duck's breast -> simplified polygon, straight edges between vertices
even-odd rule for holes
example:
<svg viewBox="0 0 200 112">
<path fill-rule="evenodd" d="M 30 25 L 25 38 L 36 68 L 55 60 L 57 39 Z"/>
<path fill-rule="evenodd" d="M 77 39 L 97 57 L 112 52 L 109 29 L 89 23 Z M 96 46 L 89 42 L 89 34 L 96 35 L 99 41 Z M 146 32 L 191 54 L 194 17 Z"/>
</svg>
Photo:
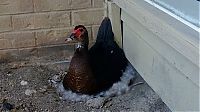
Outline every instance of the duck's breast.
<svg viewBox="0 0 200 112">
<path fill-rule="evenodd" d="M 77 50 L 74 55 L 72 59 L 69 67 L 68 72 L 63 81 L 65 88 L 68 88 L 75 92 L 85 93 L 89 94 L 95 91 L 96 87 L 96 81 L 91 69 L 91 65 L 90 64 L 88 55 L 88 51 L 84 50 Z"/>
</svg>

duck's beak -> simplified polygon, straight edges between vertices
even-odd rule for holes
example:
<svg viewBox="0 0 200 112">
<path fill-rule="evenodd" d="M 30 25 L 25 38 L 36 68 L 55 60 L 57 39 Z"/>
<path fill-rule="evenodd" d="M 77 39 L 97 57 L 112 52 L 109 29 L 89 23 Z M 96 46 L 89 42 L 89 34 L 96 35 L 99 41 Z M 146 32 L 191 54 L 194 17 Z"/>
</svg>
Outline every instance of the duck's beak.
<svg viewBox="0 0 200 112">
<path fill-rule="evenodd" d="M 73 40 L 74 40 L 75 36 L 75 34 L 73 32 L 69 37 L 68 36 L 66 40 L 65 38 L 65 41 L 69 42 Z"/>
</svg>

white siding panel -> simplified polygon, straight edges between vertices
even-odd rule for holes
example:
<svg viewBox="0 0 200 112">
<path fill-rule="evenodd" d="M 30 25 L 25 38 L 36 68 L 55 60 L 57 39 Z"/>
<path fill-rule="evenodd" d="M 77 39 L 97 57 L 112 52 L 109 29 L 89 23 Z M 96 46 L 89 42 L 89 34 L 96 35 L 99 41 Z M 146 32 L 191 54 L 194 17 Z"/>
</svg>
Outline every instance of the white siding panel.
<svg viewBox="0 0 200 112">
<path fill-rule="evenodd" d="M 179 52 L 164 41 L 158 37 L 159 36 L 155 34 L 149 30 L 144 26 L 141 24 L 136 20 L 127 14 L 126 12 L 122 11 L 122 20 L 126 22 L 131 26 L 132 30 L 138 33 L 142 39 L 148 43 L 153 49 L 164 57 L 174 66 L 183 73 L 184 76 L 187 77 L 194 83 L 198 86 L 199 86 L 199 70 L 198 66 L 197 66 L 190 61 L 190 60 L 180 53 Z M 196 61 L 198 61 L 198 57 L 195 58 L 197 58 Z M 125 36 L 124 38 L 126 38 Z M 158 31 L 159 33 L 159 30 Z"/>
<path fill-rule="evenodd" d="M 124 47 L 125 53 L 127 57 L 136 69 L 142 76 L 147 82 L 159 95 L 168 106 L 174 111 L 195 111 L 199 110 L 199 102 L 198 104 L 199 96 L 199 87 L 197 86 L 193 83 L 187 78 L 175 67 L 170 63 L 161 55 L 154 50 L 151 46 L 142 39 L 140 34 L 138 34 L 130 27 L 128 22 L 124 22 Z M 137 24 L 134 28 L 138 28 Z M 165 52 L 168 52 L 167 48 Z"/>
<path fill-rule="evenodd" d="M 140 74 L 147 82 L 159 95 L 172 111 L 199 111 L 199 92 L 200 88 L 199 79 L 199 33 L 191 28 L 172 17 L 156 8 L 150 5 L 142 0 L 113 0 L 122 10 L 121 20 L 124 22 L 123 27 L 123 47 L 126 55 L 129 60 Z"/>
</svg>

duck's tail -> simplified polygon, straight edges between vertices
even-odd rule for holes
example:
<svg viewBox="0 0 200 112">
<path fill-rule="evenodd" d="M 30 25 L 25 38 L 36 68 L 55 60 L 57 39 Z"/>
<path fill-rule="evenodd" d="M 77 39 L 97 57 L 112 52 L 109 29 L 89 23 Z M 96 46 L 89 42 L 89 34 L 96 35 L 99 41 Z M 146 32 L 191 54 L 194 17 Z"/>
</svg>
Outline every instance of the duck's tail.
<svg viewBox="0 0 200 112">
<path fill-rule="evenodd" d="M 105 17 L 100 26 L 99 29 L 96 42 L 103 42 L 101 41 L 105 42 L 114 41 L 114 34 L 112 30 L 112 27 L 110 19 L 107 17 Z"/>
</svg>

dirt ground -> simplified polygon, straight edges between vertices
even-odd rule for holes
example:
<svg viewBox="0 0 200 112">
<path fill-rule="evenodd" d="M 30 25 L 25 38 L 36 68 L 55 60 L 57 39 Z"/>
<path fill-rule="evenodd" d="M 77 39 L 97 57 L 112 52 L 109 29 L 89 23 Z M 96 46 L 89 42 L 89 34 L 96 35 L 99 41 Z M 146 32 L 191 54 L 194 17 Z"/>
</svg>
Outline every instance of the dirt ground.
<svg viewBox="0 0 200 112">
<path fill-rule="evenodd" d="M 136 86 L 128 92 L 124 94 L 110 98 L 110 100 L 104 103 L 101 107 L 97 108 L 90 106 L 85 102 L 81 102 L 65 101 L 61 100 L 55 89 L 49 84 L 48 80 L 60 72 L 64 72 L 63 68 L 67 68 L 69 62 L 64 62 L 48 63 L 33 61 L 21 61 L 17 62 L 9 62 L 0 64 L 0 110 L 3 111 L 9 111 L 16 112 L 64 112 L 73 111 L 82 112 L 86 111 L 103 112 L 122 112 L 133 111 L 156 112 L 171 112 L 169 109 L 162 101 L 159 97 L 148 85 L 139 75 L 134 82 L 144 82 L 144 83 Z"/>
</svg>

